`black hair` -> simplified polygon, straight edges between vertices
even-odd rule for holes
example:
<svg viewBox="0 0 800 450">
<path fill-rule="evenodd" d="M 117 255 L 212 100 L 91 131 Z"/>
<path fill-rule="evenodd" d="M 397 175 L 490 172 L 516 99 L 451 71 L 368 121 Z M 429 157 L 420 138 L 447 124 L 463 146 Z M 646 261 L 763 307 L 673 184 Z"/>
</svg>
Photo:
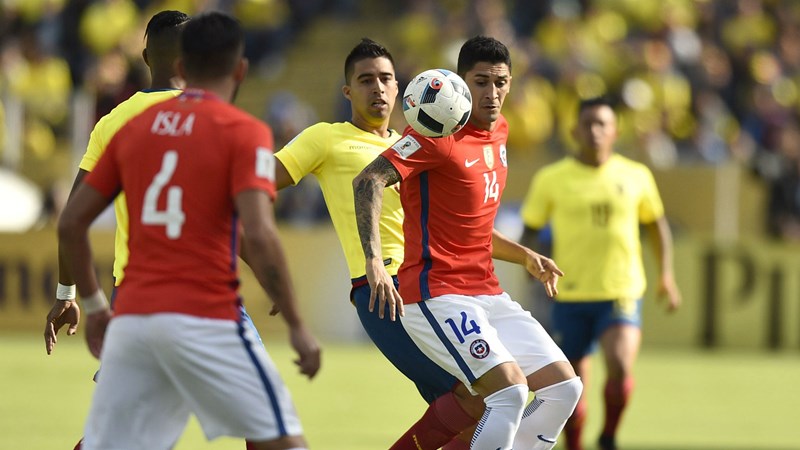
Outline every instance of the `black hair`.
<svg viewBox="0 0 800 450">
<path fill-rule="evenodd" d="M 610 96 L 605 95 L 584 99 L 579 102 L 577 112 L 579 116 L 584 110 L 595 107 L 600 106 L 607 106 L 616 112 L 616 105 L 614 100 Z"/>
<path fill-rule="evenodd" d="M 185 26 L 181 40 L 181 54 L 187 75 L 191 78 L 205 80 L 211 80 L 220 78 L 232 73 L 243 55 L 244 47 L 244 32 L 239 21 L 231 16 L 220 12 L 206 12 L 191 18 Z"/>
<path fill-rule="evenodd" d="M 466 41 L 462 46 L 459 53 L 457 67 L 457 73 L 462 77 L 479 62 L 487 62 L 492 64 L 505 63 L 511 71 L 511 58 L 508 48 L 501 42 L 491 37 L 479 35 Z"/>
<path fill-rule="evenodd" d="M 154 71 L 158 72 L 169 73 L 173 72 L 173 63 L 179 54 L 180 46 L 180 34 L 185 23 L 189 20 L 189 16 L 182 12 L 174 10 L 165 10 L 159 12 L 152 17 L 147 25 L 144 37 L 145 38 L 148 63 Z"/>
<path fill-rule="evenodd" d="M 189 16 L 182 12 L 174 10 L 165 10 L 157 13 L 150 19 L 146 27 L 145 35 L 145 39 L 160 39 L 163 35 L 170 34 L 177 36 L 183 24 L 189 20 Z"/>
<path fill-rule="evenodd" d="M 345 83 L 349 85 L 350 79 L 353 75 L 355 68 L 355 64 L 363 59 L 385 57 L 394 65 L 394 61 L 392 55 L 384 46 L 373 40 L 365 37 L 351 51 L 348 55 L 345 61 L 344 67 Z"/>
</svg>

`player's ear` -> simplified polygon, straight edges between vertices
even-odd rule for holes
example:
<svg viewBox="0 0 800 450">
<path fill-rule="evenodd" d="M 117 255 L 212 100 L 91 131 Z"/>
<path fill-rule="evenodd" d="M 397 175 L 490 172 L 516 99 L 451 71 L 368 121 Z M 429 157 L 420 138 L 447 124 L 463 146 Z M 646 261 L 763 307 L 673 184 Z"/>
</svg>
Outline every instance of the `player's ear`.
<svg viewBox="0 0 800 450">
<path fill-rule="evenodd" d="M 148 58 L 147 50 L 146 48 L 142 50 L 142 57 L 145 63 L 149 68 L 150 66 Z"/>
<path fill-rule="evenodd" d="M 246 58 L 241 58 L 238 63 L 234 73 L 234 79 L 239 83 L 243 82 L 247 74 L 249 67 L 249 60 Z"/>
<path fill-rule="evenodd" d="M 185 80 L 176 74 L 175 76 L 171 77 L 170 80 L 170 84 L 172 88 L 177 89 L 184 90 L 186 86 Z"/>
<path fill-rule="evenodd" d="M 347 100 L 352 100 L 351 97 L 350 92 L 351 94 L 351 90 L 350 86 L 345 84 L 345 85 L 342 86 L 342 92 L 345 98 L 349 99 Z"/>
</svg>

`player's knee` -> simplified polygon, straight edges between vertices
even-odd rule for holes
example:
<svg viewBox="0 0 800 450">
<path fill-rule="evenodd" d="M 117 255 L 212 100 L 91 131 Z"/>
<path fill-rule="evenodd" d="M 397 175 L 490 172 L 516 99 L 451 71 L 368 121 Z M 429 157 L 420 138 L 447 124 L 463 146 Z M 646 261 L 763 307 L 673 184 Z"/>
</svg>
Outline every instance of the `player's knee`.
<svg viewBox="0 0 800 450">
<path fill-rule="evenodd" d="M 526 384 L 514 384 L 496 391 L 485 397 L 486 412 L 477 426 L 472 442 L 472 448 L 495 448 L 499 448 L 497 444 L 506 442 L 510 444 L 514 434 L 518 429 L 529 390 Z M 502 448 L 511 448 L 503 443 Z"/>
<path fill-rule="evenodd" d="M 551 405 L 560 405 L 567 417 L 571 415 L 581 396 L 583 389 L 582 381 L 579 377 L 575 377 L 568 380 L 540 389 L 535 392 L 536 398 Z"/>
<path fill-rule="evenodd" d="M 521 412 L 526 403 L 529 391 L 527 385 L 523 384 L 516 384 L 511 386 L 501 389 L 485 397 L 484 401 L 487 409 L 491 408 L 493 410 L 499 409 L 506 410 L 517 410 Z"/>
</svg>

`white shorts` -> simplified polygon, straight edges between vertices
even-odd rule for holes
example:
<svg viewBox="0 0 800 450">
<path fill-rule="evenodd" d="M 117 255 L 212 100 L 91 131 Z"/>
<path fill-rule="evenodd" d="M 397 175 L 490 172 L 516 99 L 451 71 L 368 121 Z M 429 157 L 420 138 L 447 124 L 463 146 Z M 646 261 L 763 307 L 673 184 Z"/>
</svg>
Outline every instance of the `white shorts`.
<svg viewBox="0 0 800 450">
<path fill-rule="evenodd" d="M 178 314 L 156 314 L 152 315 L 125 315 L 112 319 L 106 333 L 101 359 L 102 366 L 85 428 L 84 450 L 155 450 L 172 448 L 186 426 L 190 413 L 195 414 L 208 440 L 224 435 L 258 441 L 274 439 L 286 435 L 302 435 L 302 429 L 288 391 L 269 356 L 250 326 L 228 320 L 210 319 Z"/>
<path fill-rule="evenodd" d="M 502 363 L 516 361 L 526 376 L 556 361 L 567 361 L 565 355 L 539 323 L 526 310 L 504 293 L 499 295 L 482 295 L 474 297 L 459 295 L 446 295 L 435 297 L 419 303 L 405 305 L 405 314 L 401 319 L 401 323 L 418 347 L 432 360 L 461 381 L 475 394 L 471 384 L 492 368 Z"/>
</svg>

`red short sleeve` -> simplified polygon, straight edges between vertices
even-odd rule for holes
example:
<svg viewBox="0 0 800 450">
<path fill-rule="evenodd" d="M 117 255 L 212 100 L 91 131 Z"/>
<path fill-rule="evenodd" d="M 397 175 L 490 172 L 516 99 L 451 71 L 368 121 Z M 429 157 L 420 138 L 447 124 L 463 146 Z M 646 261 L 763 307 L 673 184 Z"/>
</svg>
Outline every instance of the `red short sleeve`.
<svg viewBox="0 0 800 450">
<path fill-rule="evenodd" d="M 274 200 L 276 196 L 275 177 L 275 160 L 273 152 L 274 144 L 272 132 L 267 126 L 261 123 L 251 122 L 238 133 L 232 157 L 231 195 L 234 196 L 245 190 L 252 189 L 259 189 L 267 192 L 270 198 Z"/>
<path fill-rule="evenodd" d="M 121 191 L 121 183 L 119 167 L 116 161 L 116 150 L 115 139 L 112 139 L 107 148 L 92 171 L 84 178 L 84 182 L 96 189 L 102 195 L 107 198 L 114 198 Z"/>
<path fill-rule="evenodd" d="M 436 138 L 431 138 L 420 135 L 409 126 L 405 131 L 404 136 L 381 154 L 394 165 L 403 179 L 407 178 L 421 172 L 432 169 L 442 164 L 449 156 L 453 141 L 452 137 Z"/>
</svg>

